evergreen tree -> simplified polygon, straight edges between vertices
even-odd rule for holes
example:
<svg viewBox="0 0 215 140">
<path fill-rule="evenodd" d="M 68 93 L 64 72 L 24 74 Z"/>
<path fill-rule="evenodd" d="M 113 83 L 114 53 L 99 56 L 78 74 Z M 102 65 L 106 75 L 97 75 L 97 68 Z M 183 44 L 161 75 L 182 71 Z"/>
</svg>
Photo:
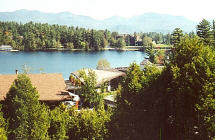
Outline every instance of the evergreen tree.
<svg viewBox="0 0 215 140">
<path fill-rule="evenodd" d="M 175 48 L 179 43 L 180 41 L 183 36 L 183 31 L 179 28 L 175 28 L 172 34 L 171 35 L 171 43 Z"/>
<path fill-rule="evenodd" d="M 22 75 L 18 75 L 18 77 L 13 83 L 6 97 L 4 105 L 4 113 L 6 117 L 9 121 L 9 136 L 8 134 L 9 139 L 19 139 L 21 140 L 26 139 L 30 139 L 34 140 L 39 139 L 48 139 L 48 131 L 47 131 L 49 127 L 49 110 L 45 105 L 41 105 L 39 101 L 38 100 L 39 96 L 37 90 L 33 87 L 29 78 L 25 75 L 21 74 Z"/>
<path fill-rule="evenodd" d="M 213 39 L 211 28 L 211 26 L 210 22 L 204 19 L 197 25 L 197 35 L 204 41 L 205 45 L 212 45 Z"/>
</svg>

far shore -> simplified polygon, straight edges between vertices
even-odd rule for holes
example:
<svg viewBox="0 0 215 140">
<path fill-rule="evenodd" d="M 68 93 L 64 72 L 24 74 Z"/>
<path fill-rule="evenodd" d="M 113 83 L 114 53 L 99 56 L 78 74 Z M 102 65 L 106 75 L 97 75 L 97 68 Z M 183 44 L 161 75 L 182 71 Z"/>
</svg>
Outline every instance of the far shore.
<svg viewBox="0 0 215 140">
<path fill-rule="evenodd" d="M 116 48 L 111 46 L 107 46 L 109 47 L 106 47 L 102 49 L 98 50 L 92 49 L 77 49 L 61 48 L 50 48 L 42 49 L 28 50 L 31 51 L 104 51 L 108 50 L 121 51 L 144 51 L 149 47 L 137 46 L 126 46 L 122 48 Z M 155 47 L 156 50 L 169 50 L 173 47 L 170 46 L 168 47 Z M 29 51 L 27 50 L 13 50 L 16 51 Z M 13 52 L 12 50 L 11 52 Z"/>
<path fill-rule="evenodd" d="M 18 51 L 107 51 L 105 50 L 109 51 L 107 50 L 120 51 L 144 51 L 143 49 L 133 48 L 126 46 L 126 47 L 119 49 L 120 48 L 108 47 L 98 50 L 92 49 L 85 50 L 87 49 L 76 49 L 62 48 L 52 48 L 42 49 L 28 50 L 15 50 Z M 142 45 L 141 47 L 143 48 Z"/>
</svg>

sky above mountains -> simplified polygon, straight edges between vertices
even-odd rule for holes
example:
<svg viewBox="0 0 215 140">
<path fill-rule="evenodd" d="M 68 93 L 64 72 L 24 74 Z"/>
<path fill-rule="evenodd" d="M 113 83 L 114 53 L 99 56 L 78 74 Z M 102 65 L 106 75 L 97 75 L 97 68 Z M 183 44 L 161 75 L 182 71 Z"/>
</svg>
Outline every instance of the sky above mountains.
<svg viewBox="0 0 215 140">
<path fill-rule="evenodd" d="M 213 0 L 206 0 L 202 1 L 194 0 L 0 0 L 0 12 L 8 12 L 17 10 L 21 9 L 36 10 L 53 13 L 62 12 L 66 12 L 64 11 L 70 12 L 76 14 L 89 16 L 96 19 L 103 19 L 115 16 L 129 17 L 144 14 L 142 13 L 152 12 L 164 14 L 168 14 L 176 16 L 183 16 L 195 21 L 199 21 L 204 18 L 214 18 L 215 8 L 214 9 L 215 1 Z"/>
</svg>

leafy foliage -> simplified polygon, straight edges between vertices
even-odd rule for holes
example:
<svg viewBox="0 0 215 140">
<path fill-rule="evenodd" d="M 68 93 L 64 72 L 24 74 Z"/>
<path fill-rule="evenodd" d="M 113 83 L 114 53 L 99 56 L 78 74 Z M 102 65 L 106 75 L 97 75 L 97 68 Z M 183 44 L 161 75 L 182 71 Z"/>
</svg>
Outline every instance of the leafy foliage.
<svg viewBox="0 0 215 140">
<path fill-rule="evenodd" d="M 168 139 L 172 140 L 173 139 L 178 140 L 185 139 L 189 140 L 204 139 L 206 140 L 213 139 L 215 135 L 214 122 L 215 115 L 214 108 L 215 67 L 215 53 L 209 46 L 205 46 L 201 39 L 197 37 L 190 37 L 186 36 L 180 39 L 180 41 L 174 51 L 174 55 L 171 59 L 169 64 L 161 72 L 154 67 L 147 66 L 142 72 L 136 64 L 132 64 L 129 69 L 126 77 L 119 94 L 117 102 L 117 108 L 114 116 L 112 120 L 112 138 L 115 139 Z"/>
<path fill-rule="evenodd" d="M 155 50 L 154 47 L 149 47 L 146 49 L 146 53 L 150 62 L 156 64 L 164 63 L 165 55 L 165 51 L 161 50 Z"/>
<path fill-rule="evenodd" d="M 215 62 L 214 53 L 209 46 L 205 46 L 201 40 L 197 37 L 191 38 L 185 36 L 180 42 L 174 53 L 175 54 L 170 63 L 164 71 L 165 77 L 169 79 L 162 82 L 167 84 L 166 99 L 166 110 L 167 110 L 165 119 L 167 123 L 165 126 L 169 126 L 169 128 L 164 128 L 174 135 L 164 134 L 165 140 L 166 138 L 175 139 L 211 139 L 209 138 L 215 134 L 211 133 L 207 133 L 207 128 L 212 124 L 206 125 L 205 119 L 206 120 L 205 116 L 209 112 L 203 115 L 196 107 L 196 105 L 201 108 L 202 104 L 207 101 L 207 98 L 210 92 L 207 90 L 208 85 L 210 85 L 215 82 L 214 73 L 215 68 L 214 66 Z"/>
<path fill-rule="evenodd" d="M 8 134 L 9 139 L 48 139 L 48 135 L 47 131 L 49 127 L 49 112 L 48 108 L 44 105 L 43 104 L 41 105 L 38 100 L 39 96 L 37 90 L 33 87 L 29 78 L 25 75 L 18 75 L 18 77 L 13 83 L 5 100 L 4 107 L 4 113 L 6 117 L 9 121 L 9 136 Z"/>
<path fill-rule="evenodd" d="M 97 64 L 97 65 L 96 69 L 101 70 L 108 69 L 112 68 L 110 66 L 110 63 L 105 59 L 100 59 Z"/>
<path fill-rule="evenodd" d="M 51 111 L 50 119 L 51 119 L 50 127 L 48 131 L 49 133 L 50 138 L 53 140 L 61 140 L 68 139 L 67 133 L 68 131 L 68 127 L 70 119 L 71 116 L 69 115 L 68 110 L 67 112 L 65 106 L 61 105 L 60 107 L 56 107 L 55 109 Z"/>
<path fill-rule="evenodd" d="M 146 37 L 143 38 L 143 46 L 150 47 L 148 46 L 152 46 L 152 38 L 146 36 Z"/>
<path fill-rule="evenodd" d="M 73 111 L 71 115 L 71 120 L 69 126 L 69 132 L 68 130 L 69 139 L 80 140 L 102 140 L 108 137 L 109 133 L 107 128 L 107 124 L 110 120 L 111 113 L 109 110 L 108 112 L 103 109 L 95 110 L 94 109 L 92 110 L 84 109 L 79 112 L 75 112 Z"/>
<path fill-rule="evenodd" d="M 111 129 L 113 129 L 112 134 L 112 139 L 156 139 L 156 135 L 154 134 L 152 129 L 149 130 L 149 129 L 153 123 L 152 124 L 152 120 L 156 118 L 149 114 L 153 113 L 154 110 L 152 106 L 153 100 L 151 100 L 147 96 L 151 96 L 147 93 L 151 90 L 146 90 L 155 82 L 153 82 L 159 75 L 159 70 L 154 67 L 149 67 L 149 66 L 145 68 L 145 71 L 141 71 L 139 66 L 137 64 L 133 63 L 129 68 L 127 72 L 127 76 L 124 81 L 121 88 L 117 98 L 117 108 L 115 114 L 115 115 L 112 119 L 112 124 L 113 122 Z M 157 127 L 153 127 L 154 130 Z M 156 95 L 151 95 L 152 96 L 156 97 L 154 96 Z"/>
<path fill-rule="evenodd" d="M 79 92 L 83 98 L 83 107 L 87 107 L 91 108 L 95 107 L 97 109 L 102 105 L 103 99 L 102 94 L 98 93 L 96 89 L 97 84 L 95 72 L 94 72 L 91 70 L 90 69 L 87 73 L 83 70 L 84 71 L 79 71 L 80 76 L 78 77 L 83 78 L 84 84 L 82 84 L 81 89 L 80 88 Z"/>
<path fill-rule="evenodd" d="M 119 49 L 121 49 L 125 47 L 126 45 L 125 40 L 122 38 L 118 38 L 120 39 L 117 39 L 115 47 Z"/>
<path fill-rule="evenodd" d="M 3 112 L 0 112 L 0 139 L 3 140 L 7 140 L 7 133 L 6 128 L 7 122 L 6 124 L 5 120 L 3 116 Z M 0 111 L 2 107 L 0 105 Z"/>
</svg>

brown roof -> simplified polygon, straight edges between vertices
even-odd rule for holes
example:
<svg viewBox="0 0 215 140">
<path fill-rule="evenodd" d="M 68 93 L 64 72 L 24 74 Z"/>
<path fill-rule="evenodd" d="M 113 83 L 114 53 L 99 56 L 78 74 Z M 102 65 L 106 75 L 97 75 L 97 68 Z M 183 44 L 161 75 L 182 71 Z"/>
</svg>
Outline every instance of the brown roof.
<svg viewBox="0 0 215 140">
<path fill-rule="evenodd" d="M 95 72 L 97 84 L 97 86 L 103 83 L 104 82 L 106 82 L 119 77 L 121 76 L 125 76 L 126 74 L 123 72 L 116 70 L 118 71 L 114 71 L 100 70 L 86 69 L 81 69 L 84 70 L 87 75 L 88 75 L 89 71 L 89 70 L 93 70 L 91 71 Z M 70 73 L 76 76 L 78 78 L 84 83 L 83 79 L 79 77 L 79 71 L 75 71 L 77 72 Z"/>
<path fill-rule="evenodd" d="M 39 100 L 46 101 L 51 101 L 62 100 L 66 98 L 66 95 L 62 95 L 60 91 L 64 91 L 66 87 L 62 74 L 28 74 L 27 76 L 29 77 L 31 81 L 33 86 L 37 89 L 40 96 L 39 95 Z M 17 77 L 18 76 L 14 74 L 12 75 L 0 75 L 0 100 L 4 100 L 13 82 Z"/>
</svg>

